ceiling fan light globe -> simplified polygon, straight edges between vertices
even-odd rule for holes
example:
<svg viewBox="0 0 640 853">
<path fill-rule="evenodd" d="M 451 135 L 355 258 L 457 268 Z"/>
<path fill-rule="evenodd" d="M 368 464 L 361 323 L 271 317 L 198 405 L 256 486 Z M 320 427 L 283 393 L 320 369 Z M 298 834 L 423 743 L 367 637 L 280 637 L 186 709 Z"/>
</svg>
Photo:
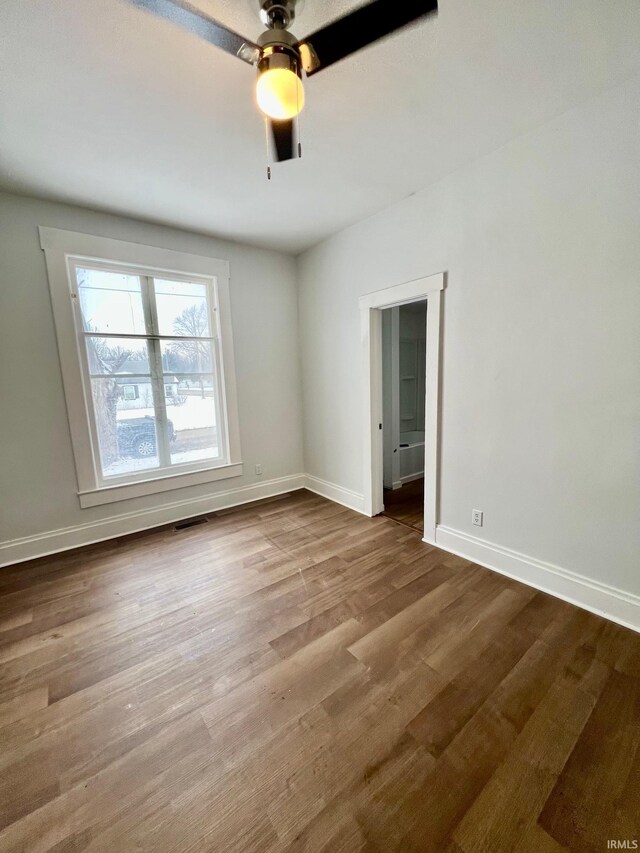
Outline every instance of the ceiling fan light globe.
<svg viewBox="0 0 640 853">
<path fill-rule="evenodd" d="M 272 68 L 264 71 L 259 75 L 256 86 L 256 97 L 259 108 L 266 115 L 275 120 L 284 120 L 291 119 L 300 113 L 304 105 L 304 89 L 301 80 L 295 72 L 287 68 Z"/>
</svg>

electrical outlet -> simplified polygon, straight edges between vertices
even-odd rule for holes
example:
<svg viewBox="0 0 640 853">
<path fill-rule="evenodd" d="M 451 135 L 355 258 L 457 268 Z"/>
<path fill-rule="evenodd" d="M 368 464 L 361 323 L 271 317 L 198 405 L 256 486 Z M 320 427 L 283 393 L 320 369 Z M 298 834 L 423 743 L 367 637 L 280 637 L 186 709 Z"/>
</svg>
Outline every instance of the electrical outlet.
<svg viewBox="0 0 640 853">
<path fill-rule="evenodd" d="M 483 511 L 478 510 L 474 509 L 472 512 L 472 525 L 482 527 L 483 525 Z"/>
<path fill-rule="evenodd" d="M 255 467 L 255 474 L 258 475 L 262 475 L 263 473 L 262 465 L 260 464 L 256 464 Z"/>
</svg>

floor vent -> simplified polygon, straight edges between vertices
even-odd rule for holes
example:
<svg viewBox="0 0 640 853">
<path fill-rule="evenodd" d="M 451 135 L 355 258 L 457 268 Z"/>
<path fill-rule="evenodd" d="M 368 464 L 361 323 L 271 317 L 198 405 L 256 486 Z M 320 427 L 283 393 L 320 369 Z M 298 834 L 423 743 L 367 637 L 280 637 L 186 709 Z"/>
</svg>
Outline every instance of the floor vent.
<svg viewBox="0 0 640 853">
<path fill-rule="evenodd" d="M 174 525 L 174 531 L 180 531 L 200 525 L 208 523 L 208 519 L 204 517 L 199 518 L 191 519 L 183 521 Z"/>
</svg>

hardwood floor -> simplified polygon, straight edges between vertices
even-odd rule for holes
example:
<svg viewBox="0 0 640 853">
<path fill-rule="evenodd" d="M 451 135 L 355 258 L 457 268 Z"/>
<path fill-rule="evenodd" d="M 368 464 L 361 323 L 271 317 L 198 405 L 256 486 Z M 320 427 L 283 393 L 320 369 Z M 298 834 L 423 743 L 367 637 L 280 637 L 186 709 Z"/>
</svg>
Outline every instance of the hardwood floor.
<svg viewBox="0 0 640 853">
<path fill-rule="evenodd" d="M 608 841 L 640 838 L 640 636 L 421 542 L 419 535 L 382 517 L 368 519 L 304 491 L 300 493 L 213 517 L 208 524 L 178 532 L 170 528 L 0 570 L 0 850 L 5 851 L 110 851 L 221 851 L 380 851 L 468 853 L 475 851 L 605 851 Z"/>
<path fill-rule="evenodd" d="M 422 532 L 424 528 L 424 480 L 420 479 L 405 484 L 401 488 L 393 490 L 384 490 L 384 516 Z"/>
</svg>

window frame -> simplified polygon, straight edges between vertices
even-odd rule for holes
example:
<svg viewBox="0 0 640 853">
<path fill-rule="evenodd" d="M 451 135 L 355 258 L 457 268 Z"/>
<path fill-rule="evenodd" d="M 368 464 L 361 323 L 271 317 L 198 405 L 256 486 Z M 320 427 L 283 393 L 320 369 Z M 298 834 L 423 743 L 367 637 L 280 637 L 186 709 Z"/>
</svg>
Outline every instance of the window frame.
<svg viewBox="0 0 640 853">
<path fill-rule="evenodd" d="M 45 254 L 61 367 L 77 476 L 79 501 L 82 508 L 240 476 L 243 472 L 241 454 L 229 288 L 229 263 L 223 260 L 113 239 L 41 226 L 39 230 L 41 246 Z M 75 266 L 113 269 L 139 276 L 205 282 L 209 289 L 209 309 L 211 329 L 218 337 L 217 358 L 213 373 L 217 376 L 220 390 L 216 414 L 219 432 L 223 432 L 222 460 L 207 460 L 152 469 L 118 477 L 103 477 L 96 431 L 93 404 L 75 272 Z"/>
</svg>

